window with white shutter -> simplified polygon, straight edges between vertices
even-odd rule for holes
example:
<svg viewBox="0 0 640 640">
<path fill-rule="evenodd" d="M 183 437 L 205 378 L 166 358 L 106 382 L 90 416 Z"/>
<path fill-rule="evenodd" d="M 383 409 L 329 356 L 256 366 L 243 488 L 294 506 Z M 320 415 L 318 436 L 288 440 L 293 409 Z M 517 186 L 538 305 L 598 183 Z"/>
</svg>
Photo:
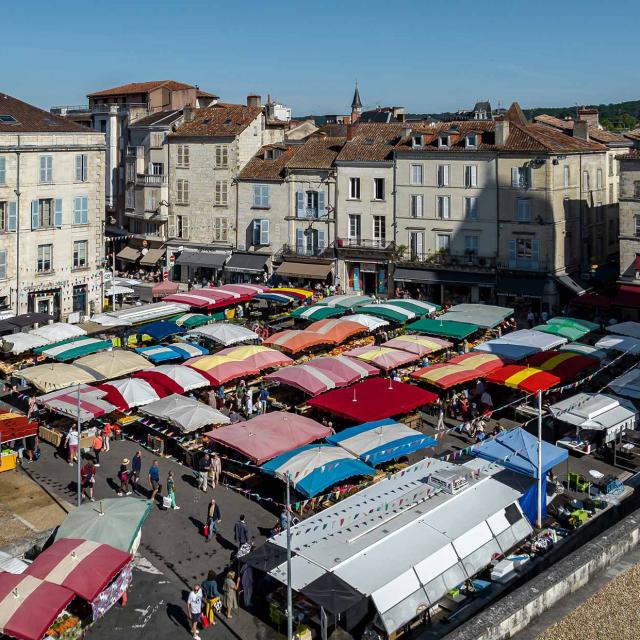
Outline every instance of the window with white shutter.
<svg viewBox="0 0 640 640">
<path fill-rule="evenodd" d="M 88 177 L 88 154 L 77 154 L 75 157 L 75 182 L 86 182 Z"/>
<path fill-rule="evenodd" d="M 414 194 L 410 196 L 410 213 L 411 217 L 415 218 L 419 217 L 423 217 L 423 196 L 419 194 Z"/>
<path fill-rule="evenodd" d="M 228 221 L 226 217 L 215 217 L 214 220 L 214 241 L 221 242 L 228 242 Z"/>
<path fill-rule="evenodd" d="M 411 259 L 415 260 L 419 259 L 423 259 L 424 255 L 424 232 L 420 231 L 410 231 L 409 234 L 409 246 L 411 257 Z"/>
<path fill-rule="evenodd" d="M 253 208 L 267 209 L 270 208 L 270 186 L 268 185 L 255 184 L 253 187 Z"/>
<path fill-rule="evenodd" d="M 450 196 L 437 196 L 437 212 L 438 218 L 443 219 L 450 219 Z"/>
<path fill-rule="evenodd" d="M 472 187 L 477 187 L 477 165 L 466 165 L 464 169 L 464 173 L 465 187 L 469 188 Z"/>
<path fill-rule="evenodd" d="M 89 223 L 88 214 L 88 198 L 83 196 L 74 198 L 73 224 L 78 225 L 85 225 Z"/>
<path fill-rule="evenodd" d="M 450 168 L 449 165 L 439 165 L 437 169 L 437 176 L 438 186 L 442 187 L 449 185 L 449 172 Z"/>
<path fill-rule="evenodd" d="M 50 155 L 44 155 L 40 156 L 40 160 L 39 183 L 52 183 L 53 181 L 52 169 L 53 161 L 53 157 Z"/>
<path fill-rule="evenodd" d="M 422 185 L 424 182 L 424 169 L 423 165 L 419 164 L 414 164 L 410 166 L 410 183 L 413 185 Z"/>
<path fill-rule="evenodd" d="M 184 205 L 189 204 L 189 181 L 184 179 L 177 179 L 177 204 Z"/>
<path fill-rule="evenodd" d="M 214 204 L 217 206 L 226 206 L 228 203 L 228 185 L 227 181 L 223 180 L 215 180 L 215 193 Z"/>
<path fill-rule="evenodd" d="M 215 154 L 216 161 L 215 159 L 216 168 L 224 168 L 228 167 L 228 145 L 216 145 Z"/>
<path fill-rule="evenodd" d="M 5 185 L 6 183 L 6 158 L 2 157 L 0 157 L 0 185 Z"/>
<path fill-rule="evenodd" d="M 7 279 L 7 250 L 0 250 L 0 280 L 4 280 Z"/>
<path fill-rule="evenodd" d="M 182 168 L 190 168 L 190 150 L 188 145 L 177 145 L 177 167 Z"/>
</svg>

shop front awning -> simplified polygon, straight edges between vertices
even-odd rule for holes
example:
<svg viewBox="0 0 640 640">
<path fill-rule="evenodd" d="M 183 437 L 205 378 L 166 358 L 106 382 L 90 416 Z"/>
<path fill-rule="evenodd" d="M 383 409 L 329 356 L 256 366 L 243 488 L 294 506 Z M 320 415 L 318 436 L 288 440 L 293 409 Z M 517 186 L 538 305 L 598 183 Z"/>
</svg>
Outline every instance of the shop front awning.
<svg viewBox="0 0 640 640">
<path fill-rule="evenodd" d="M 147 251 L 142 257 L 140 261 L 140 265 L 145 266 L 154 266 L 165 256 L 166 252 L 166 248 L 152 248 Z"/>
<path fill-rule="evenodd" d="M 636 309 L 640 308 L 640 286 L 624 284 L 619 284 L 617 292 L 613 301 L 613 305 L 628 308 L 632 308 Z"/>
<path fill-rule="evenodd" d="M 116 255 L 116 259 L 129 262 L 136 262 L 140 258 L 141 254 L 140 250 L 131 246 L 126 246 Z"/>
<path fill-rule="evenodd" d="M 577 278 L 566 275 L 559 275 L 554 278 L 563 286 L 567 289 L 574 294 L 581 295 L 585 293 L 589 287 L 580 282 Z"/>
<path fill-rule="evenodd" d="M 331 271 L 332 267 L 331 263 L 305 262 L 284 261 L 278 268 L 276 274 L 282 277 L 308 278 L 310 279 L 325 280 Z"/>
<path fill-rule="evenodd" d="M 260 273 L 264 272 L 266 263 L 269 257 L 269 254 L 257 253 L 233 253 L 229 261 L 224 266 L 225 271 L 242 273 L 246 272 L 255 273 Z"/>
<path fill-rule="evenodd" d="M 496 282 L 496 276 L 491 273 L 480 273 L 473 271 L 467 271 L 441 270 L 417 269 L 402 267 L 397 267 L 393 278 L 397 281 L 431 284 L 474 285 L 494 286 Z"/>
<path fill-rule="evenodd" d="M 227 253 L 218 252 L 216 253 L 212 252 L 188 250 L 183 250 L 176 260 L 176 264 L 198 268 L 202 268 L 221 269 L 227 258 Z"/>
<path fill-rule="evenodd" d="M 543 298 L 546 279 L 521 276 L 498 276 L 496 293 L 499 295 L 519 297 Z"/>
</svg>

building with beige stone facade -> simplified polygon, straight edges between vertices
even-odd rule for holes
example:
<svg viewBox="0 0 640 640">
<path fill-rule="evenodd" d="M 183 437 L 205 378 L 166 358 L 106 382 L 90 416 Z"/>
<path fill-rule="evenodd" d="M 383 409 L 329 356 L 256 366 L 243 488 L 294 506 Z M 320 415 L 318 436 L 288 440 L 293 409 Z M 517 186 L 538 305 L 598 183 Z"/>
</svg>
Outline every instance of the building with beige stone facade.
<svg viewBox="0 0 640 640">
<path fill-rule="evenodd" d="M 17 313 L 36 311 L 50 314 L 56 319 L 79 318 L 100 310 L 103 290 L 104 234 L 105 136 L 4 94 L 0 95 L 0 305 Z"/>
<path fill-rule="evenodd" d="M 620 283 L 637 286 L 638 296 L 640 302 L 640 151 L 634 150 L 622 157 L 620 163 Z"/>
</svg>

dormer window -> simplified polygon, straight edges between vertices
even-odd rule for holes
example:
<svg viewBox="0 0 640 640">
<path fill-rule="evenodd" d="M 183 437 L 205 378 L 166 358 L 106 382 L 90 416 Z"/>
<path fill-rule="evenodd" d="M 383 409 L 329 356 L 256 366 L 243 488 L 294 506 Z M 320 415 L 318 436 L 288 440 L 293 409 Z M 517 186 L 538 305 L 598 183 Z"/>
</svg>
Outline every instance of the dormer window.
<svg viewBox="0 0 640 640">
<path fill-rule="evenodd" d="M 282 150 L 280 149 L 274 148 L 272 149 L 267 149 L 265 150 L 265 154 L 264 156 L 265 160 L 274 160 L 278 158 L 282 155 Z"/>
<path fill-rule="evenodd" d="M 422 135 L 415 135 L 413 136 L 412 137 L 412 147 L 420 147 L 424 146 L 424 139 Z"/>
<path fill-rule="evenodd" d="M 451 137 L 448 135 L 443 135 L 439 137 L 439 142 L 438 146 L 441 148 L 446 148 L 450 147 Z"/>
<path fill-rule="evenodd" d="M 477 146 L 477 135 L 475 134 L 469 134 L 466 138 L 466 147 L 469 148 L 476 148 Z"/>
</svg>

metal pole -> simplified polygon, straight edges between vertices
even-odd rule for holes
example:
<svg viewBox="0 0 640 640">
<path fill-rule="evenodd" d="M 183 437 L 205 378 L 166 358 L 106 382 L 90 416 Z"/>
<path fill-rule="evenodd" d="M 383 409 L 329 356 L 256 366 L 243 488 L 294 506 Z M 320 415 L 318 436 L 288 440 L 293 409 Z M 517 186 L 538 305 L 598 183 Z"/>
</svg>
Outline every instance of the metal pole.
<svg viewBox="0 0 640 640">
<path fill-rule="evenodd" d="M 20 171 L 20 163 L 21 155 L 19 149 L 16 153 L 17 166 L 16 177 L 16 188 L 14 192 L 17 198 L 16 205 L 16 316 L 20 315 L 20 290 L 21 286 L 20 277 L 20 224 L 21 218 L 20 214 L 21 198 Z M 20 148 L 20 136 L 18 136 L 18 148 Z"/>
<path fill-rule="evenodd" d="M 115 242 L 112 238 L 111 244 L 112 254 L 112 277 L 111 281 L 112 291 L 112 311 L 115 311 L 116 307 L 115 298 L 115 284 L 116 262 L 115 246 Z"/>
<path fill-rule="evenodd" d="M 286 537 L 287 543 L 287 636 L 288 640 L 293 640 L 293 621 L 292 598 L 292 594 L 291 557 L 291 519 L 290 496 L 290 476 L 287 472 L 286 479 L 286 498 L 287 520 L 287 533 Z"/>
<path fill-rule="evenodd" d="M 81 449 L 80 442 L 81 432 L 80 409 L 80 386 L 78 383 L 77 390 L 77 435 L 78 439 L 77 452 L 77 507 L 81 506 L 82 498 L 81 475 Z"/>
<path fill-rule="evenodd" d="M 537 526 L 540 530 L 542 526 L 542 502 L 543 498 L 542 493 L 542 415 L 542 391 L 538 390 L 538 422 L 537 465 L 537 486 L 538 492 L 537 515 Z"/>
</svg>

